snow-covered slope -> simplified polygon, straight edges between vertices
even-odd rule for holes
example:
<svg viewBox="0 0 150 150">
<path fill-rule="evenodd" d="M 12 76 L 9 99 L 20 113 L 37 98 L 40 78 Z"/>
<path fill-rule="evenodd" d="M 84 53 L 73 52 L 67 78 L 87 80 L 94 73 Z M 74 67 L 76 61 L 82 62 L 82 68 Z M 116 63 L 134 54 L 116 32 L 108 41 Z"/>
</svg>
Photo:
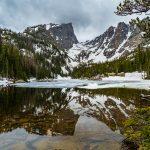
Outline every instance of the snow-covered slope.
<svg viewBox="0 0 150 150">
<path fill-rule="evenodd" d="M 74 44 L 73 47 L 69 50 L 68 54 L 72 59 L 72 65 L 75 66 L 79 64 L 80 63 L 88 63 L 92 62 L 96 63 L 108 61 L 119 58 L 123 56 L 127 55 L 135 49 L 142 41 L 142 37 L 140 31 L 136 28 L 130 25 L 123 23 L 125 22 L 120 22 L 117 27 L 110 27 L 101 35 L 90 41 L 87 41 L 82 43 Z"/>
</svg>

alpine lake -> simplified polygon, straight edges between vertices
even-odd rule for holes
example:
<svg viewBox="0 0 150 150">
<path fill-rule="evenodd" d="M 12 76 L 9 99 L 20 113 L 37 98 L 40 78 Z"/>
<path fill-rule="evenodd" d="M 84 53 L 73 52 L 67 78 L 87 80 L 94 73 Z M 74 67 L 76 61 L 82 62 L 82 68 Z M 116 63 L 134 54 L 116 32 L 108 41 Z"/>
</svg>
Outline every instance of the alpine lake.
<svg viewBox="0 0 150 150">
<path fill-rule="evenodd" d="M 150 91 L 134 89 L 120 88 L 94 89 L 82 89 L 75 87 L 60 87 L 55 85 L 51 88 L 31 87 L 19 87 L 13 86 L 2 88 L 0 90 L 0 150 L 58 150 L 108 150 L 119 150 L 124 139 L 123 132 L 124 130 L 123 123 L 133 112 L 136 108 L 143 107 L 148 105 L 147 101 L 141 100 L 141 94 L 150 95 Z"/>
</svg>

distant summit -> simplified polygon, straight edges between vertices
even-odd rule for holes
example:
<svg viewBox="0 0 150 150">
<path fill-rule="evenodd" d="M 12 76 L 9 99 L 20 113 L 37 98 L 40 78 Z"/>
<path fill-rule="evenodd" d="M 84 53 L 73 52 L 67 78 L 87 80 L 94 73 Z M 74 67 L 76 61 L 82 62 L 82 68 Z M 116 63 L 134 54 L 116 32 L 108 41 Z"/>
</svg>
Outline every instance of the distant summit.
<svg viewBox="0 0 150 150">
<path fill-rule="evenodd" d="M 69 49 L 74 45 L 72 44 L 77 44 L 78 42 L 78 41 L 74 32 L 74 30 L 72 24 L 73 23 L 62 24 L 58 25 L 60 24 L 49 23 L 51 24 L 46 24 L 40 25 L 29 27 L 24 31 L 24 33 L 33 34 L 37 35 L 35 36 L 39 36 L 43 37 L 44 36 L 46 38 L 53 38 L 60 47 L 64 49 Z"/>
</svg>

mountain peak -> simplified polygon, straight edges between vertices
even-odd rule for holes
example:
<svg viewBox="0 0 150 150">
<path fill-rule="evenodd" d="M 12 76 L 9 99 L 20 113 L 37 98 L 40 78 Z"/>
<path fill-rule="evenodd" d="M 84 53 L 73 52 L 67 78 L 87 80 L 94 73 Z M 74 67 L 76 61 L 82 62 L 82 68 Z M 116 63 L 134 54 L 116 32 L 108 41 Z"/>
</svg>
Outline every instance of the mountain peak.
<svg viewBox="0 0 150 150">
<path fill-rule="evenodd" d="M 77 44 L 78 42 L 78 41 L 74 32 L 74 30 L 72 24 L 73 23 L 70 23 L 66 24 L 62 24 L 59 26 L 53 27 L 55 28 L 50 28 L 49 30 L 52 35 L 54 39 L 56 39 L 57 42 L 60 43 L 61 47 L 66 49 L 70 49 L 73 45 L 73 44 Z"/>
<path fill-rule="evenodd" d="M 40 36 L 43 35 L 41 36 L 46 36 L 48 38 L 53 38 L 60 47 L 64 49 L 69 49 L 74 45 L 72 44 L 77 44 L 78 42 L 78 41 L 74 32 L 74 30 L 72 24 L 73 23 L 66 23 L 60 24 L 51 23 L 47 24 L 40 25 L 29 27 L 26 29 L 25 29 L 24 33 L 31 34 L 36 36 L 40 34 Z"/>
<path fill-rule="evenodd" d="M 118 24 L 118 28 L 120 25 L 121 27 L 126 26 L 128 25 L 124 22 L 119 22 Z"/>
</svg>

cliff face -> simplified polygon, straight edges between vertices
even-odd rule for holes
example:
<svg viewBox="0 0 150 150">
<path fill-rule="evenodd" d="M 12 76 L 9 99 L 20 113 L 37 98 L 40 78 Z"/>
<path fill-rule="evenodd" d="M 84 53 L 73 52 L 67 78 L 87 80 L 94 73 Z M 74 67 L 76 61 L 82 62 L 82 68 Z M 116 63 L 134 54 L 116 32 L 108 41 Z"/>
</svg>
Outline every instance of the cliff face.
<svg viewBox="0 0 150 150">
<path fill-rule="evenodd" d="M 78 41 L 74 33 L 74 31 L 73 27 L 71 23 L 67 24 L 63 24 L 59 26 L 55 26 L 55 27 L 49 29 L 49 30 L 51 33 L 54 39 L 60 44 L 62 48 L 67 49 L 71 48 L 73 45 L 73 44 L 77 44 L 78 42 Z"/>
<path fill-rule="evenodd" d="M 60 48 L 65 49 L 69 49 L 74 45 L 72 44 L 77 44 L 78 42 L 78 41 L 74 33 L 74 29 L 73 28 L 72 23 L 57 25 L 59 24 L 54 24 L 50 23 L 50 24 L 39 25 L 31 27 L 28 27 L 24 32 L 24 33 L 31 34 L 32 34 L 39 37 L 40 38 L 51 39 L 52 41 L 52 39 L 58 44 Z"/>
</svg>

